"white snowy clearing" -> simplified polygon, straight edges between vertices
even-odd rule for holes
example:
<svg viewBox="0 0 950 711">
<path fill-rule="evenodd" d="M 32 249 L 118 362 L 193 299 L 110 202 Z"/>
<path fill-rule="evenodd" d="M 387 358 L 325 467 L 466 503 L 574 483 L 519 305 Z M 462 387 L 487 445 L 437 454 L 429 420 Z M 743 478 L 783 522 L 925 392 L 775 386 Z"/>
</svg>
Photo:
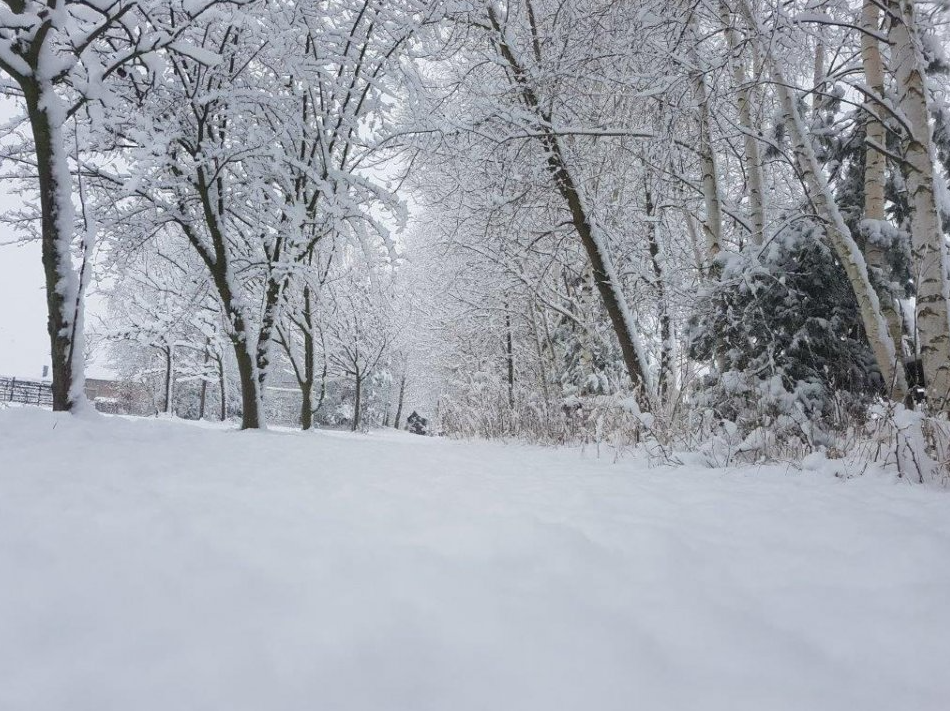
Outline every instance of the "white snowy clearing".
<svg viewBox="0 0 950 711">
<path fill-rule="evenodd" d="M 0 709 L 15 711 L 361 710 L 432 711 L 743 709 L 755 710 L 950 709 L 950 494 L 873 476 L 843 481 L 829 475 L 772 468 L 733 470 L 650 468 L 634 456 L 615 463 L 576 451 L 433 440 L 400 433 L 240 433 L 156 420 L 83 419 L 23 408 L 0 411 Z"/>
</svg>

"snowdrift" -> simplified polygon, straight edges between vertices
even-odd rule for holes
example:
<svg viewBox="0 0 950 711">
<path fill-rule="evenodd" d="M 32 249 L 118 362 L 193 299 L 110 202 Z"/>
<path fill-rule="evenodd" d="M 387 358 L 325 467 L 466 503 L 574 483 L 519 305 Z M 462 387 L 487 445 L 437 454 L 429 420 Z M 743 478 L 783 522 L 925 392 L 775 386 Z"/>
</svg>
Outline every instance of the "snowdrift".
<svg viewBox="0 0 950 711">
<path fill-rule="evenodd" d="M 168 421 L 69 417 L 24 407 L 0 412 L 0 708 L 36 711 L 130 709 L 138 711 L 347 709 L 400 711 L 705 709 L 747 710 L 942 709 L 950 708 L 950 494 L 873 476 L 848 480 L 775 468 L 729 470 L 651 468 L 633 456 L 614 463 L 577 451 L 443 441 L 391 432 L 366 435 L 234 432 Z"/>
</svg>

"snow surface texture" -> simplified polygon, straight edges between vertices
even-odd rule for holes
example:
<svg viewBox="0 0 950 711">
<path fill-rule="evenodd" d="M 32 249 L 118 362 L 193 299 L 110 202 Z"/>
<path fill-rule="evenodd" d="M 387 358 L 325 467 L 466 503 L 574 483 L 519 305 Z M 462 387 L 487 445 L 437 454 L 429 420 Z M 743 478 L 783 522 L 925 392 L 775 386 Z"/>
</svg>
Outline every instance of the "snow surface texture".
<svg viewBox="0 0 950 711">
<path fill-rule="evenodd" d="M 238 433 L 163 421 L 74 418 L 26 408 L 0 412 L 0 709 L 39 711 L 337 710 L 458 711 L 689 709 L 715 710 L 950 709 L 950 494 L 873 477 L 842 481 L 828 475 L 771 470 L 649 469 L 634 457 L 615 464 L 577 451 L 433 440 L 399 433 Z"/>
</svg>

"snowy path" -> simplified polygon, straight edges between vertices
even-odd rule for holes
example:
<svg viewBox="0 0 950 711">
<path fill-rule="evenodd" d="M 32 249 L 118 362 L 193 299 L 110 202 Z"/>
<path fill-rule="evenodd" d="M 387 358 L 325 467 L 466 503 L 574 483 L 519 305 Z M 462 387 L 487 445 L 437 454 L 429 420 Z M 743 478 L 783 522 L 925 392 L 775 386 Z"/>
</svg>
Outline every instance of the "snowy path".
<svg viewBox="0 0 950 711">
<path fill-rule="evenodd" d="M 396 433 L 369 435 L 228 432 L 157 421 L 82 421 L 28 409 L 0 411 L 0 709 L 12 711 L 300 711 L 739 710 L 950 709 L 950 493 L 868 478 L 846 482 L 823 476 L 779 471 L 652 470 L 633 460 L 612 464 L 568 451 L 424 439 Z"/>
</svg>

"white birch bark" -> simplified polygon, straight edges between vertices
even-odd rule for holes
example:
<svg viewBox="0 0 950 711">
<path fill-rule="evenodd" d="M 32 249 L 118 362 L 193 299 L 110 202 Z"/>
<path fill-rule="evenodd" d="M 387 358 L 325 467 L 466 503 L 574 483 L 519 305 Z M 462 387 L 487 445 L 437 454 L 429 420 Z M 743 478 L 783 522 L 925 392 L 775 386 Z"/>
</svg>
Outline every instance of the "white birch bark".
<svg viewBox="0 0 950 711">
<path fill-rule="evenodd" d="M 861 39 L 862 60 L 867 86 L 874 94 L 865 101 L 866 117 L 865 133 L 866 137 L 864 182 L 864 216 L 866 223 L 884 223 L 886 218 L 885 211 L 885 183 L 886 157 L 878 148 L 886 145 L 886 128 L 879 118 L 884 108 L 877 99 L 884 97 L 884 66 L 879 41 L 875 35 L 879 30 L 880 13 L 876 0 L 863 0 L 861 19 L 862 34 Z M 903 338 L 902 319 L 897 310 L 898 305 L 890 293 L 880 294 L 884 315 L 898 355 L 903 356 L 902 342 Z M 864 250 L 869 268 L 883 270 L 886 266 L 886 255 L 882 245 L 873 239 L 868 239 Z M 872 234 L 881 231 L 872 228 Z"/>
<path fill-rule="evenodd" d="M 762 245 L 764 238 L 766 216 L 764 182 L 761 151 L 757 136 L 759 132 L 752 119 L 752 90 L 748 83 L 744 61 L 732 21 L 731 12 L 725 2 L 720 2 L 720 9 L 725 29 L 726 42 L 730 52 L 733 81 L 737 90 L 737 105 L 739 122 L 743 135 L 743 146 L 749 204 L 750 222 L 753 229 L 752 240 L 754 245 Z"/>
<path fill-rule="evenodd" d="M 701 182 L 705 208 L 705 219 L 703 225 L 706 242 L 707 258 L 711 264 L 721 250 L 722 230 L 722 215 L 718 177 L 718 168 L 712 138 L 708 88 L 706 84 L 705 73 L 706 68 L 698 49 L 698 34 L 695 27 L 696 13 L 690 11 L 687 29 L 690 45 L 689 54 L 692 65 L 691 77 L 696 105 L 700 142 L 699 149 L 702 177 Z"/>
<path fill-rule="evenodd" d="M 894 0 L 889 9 L 891 22 L 888 36 L 892 49 L 893 71 L 897 86 L 899 108 L 906 120 L 908 132 L 905 148 L 906 170 L 905 180 L 911 209 L 912 258 L 916 292 L 916 310 L 917 332 L 928 402 L 934 410 L 947 411 L 950 392 L 950 320 L 948 314 L 947 250 L 935 199 L 932 132 L 924 70 L 912 0 Z"/>
</svg>

